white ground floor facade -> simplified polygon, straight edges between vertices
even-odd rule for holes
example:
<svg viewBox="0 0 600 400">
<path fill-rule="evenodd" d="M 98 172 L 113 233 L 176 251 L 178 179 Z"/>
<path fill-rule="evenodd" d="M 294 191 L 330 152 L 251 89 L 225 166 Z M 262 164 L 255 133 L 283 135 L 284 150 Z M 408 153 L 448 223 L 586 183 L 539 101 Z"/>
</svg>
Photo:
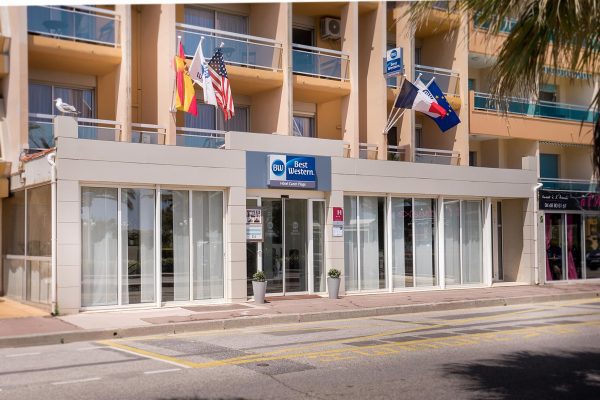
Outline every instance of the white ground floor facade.
<svg viewBox="0 0 600 400">
<path fill-rule="evenodd" d="M 59 117 L 55 123 L 57 139 L 55 180 L 45 156 L 28 162 L 22 172 L 11 177 L 11 196 L 3 201 L 2 294 L 26 301 L 52 305 L 61 313 L 74 313 L 84 310 L 167 306 L 177 304 L 245 301 L 252 296 L 249 278 L 259 269 L 268 276 L 268 292 L 274 295 L 326 293 L 326 270 L 342 269 L 341 293 L 349 294 L 488 286 L 496 282 L 533 283 L 544 280 L 538 266 L 545 261 L 535 254 L 536 226 L 534 192 L 536 184 L 535 159 L 524 158 L 522 170 L 464 167 L 344 158 L 342 142 L 285 136 L 227 133 L 225 149 L 207 149 L 78 139 L 72 119 Z"/>
</svg>

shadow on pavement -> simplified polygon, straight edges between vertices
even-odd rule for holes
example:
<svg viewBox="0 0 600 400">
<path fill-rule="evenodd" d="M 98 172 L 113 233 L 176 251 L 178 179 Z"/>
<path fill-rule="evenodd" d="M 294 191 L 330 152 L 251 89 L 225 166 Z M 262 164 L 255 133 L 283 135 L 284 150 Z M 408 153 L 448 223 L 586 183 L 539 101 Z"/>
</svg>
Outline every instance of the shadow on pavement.
<svg viewBox="0 0 600 400">
<path fill-rule="evenodd" d="M 598 399 L 600 395 L 600 353 L 596 350 L 591 350 L 587 352 L 561 352 L 557 354 L 521 352 L 506 355 L 502 358 L 461 364 L 447 364 L 444 368 L 448 378 L 459 378 L 463 387 L 470 391 L 477 392 L 476 398 L 507 399 Z"/>
</svg>

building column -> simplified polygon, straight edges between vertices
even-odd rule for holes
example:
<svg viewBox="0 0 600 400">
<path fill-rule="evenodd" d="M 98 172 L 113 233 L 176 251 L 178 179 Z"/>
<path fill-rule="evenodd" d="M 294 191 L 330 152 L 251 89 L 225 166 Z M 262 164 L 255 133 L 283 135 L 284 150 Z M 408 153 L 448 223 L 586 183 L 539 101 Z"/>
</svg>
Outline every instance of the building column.
<svg viewBox="0 0 600 400">
<path fill-rule="evenodd" d="M 224 260 L 226 284 L 226 300 L 232 302 L 245 302 L 247 299 L 247 276 L 246 241 L 246 187 L 232 187 L 225 192 L 226 204 L 226 220 L 225 224 L 226 238 L 226 245 L 224 251 Z"/>
<path fill-rule="evenodd" d="M 359 123 L 359 89 L 360 85 L 359 68 L 359 27 L 358 6 L 358 2 L 350 2 L 344 5 L 341 13 L 342 51 L 350 54 L 350 64 L 349 62 L 351 93 L 342 98 L 342 133 L 343 141 L 350 144 L 350 157 L 358 158 L 359 154 L 359 132 L 360 128 Z"/>
<path fill-rule="evenodd" d="M 326 262 L 324 266 L 326 273 L 331 268 L 336 268 L 342 272 L 340 286 L 340 294 L 345 294 L 345 282 L 344 259 L 344 237 L 333 237 L 333 207 L 344 207 L 344 196 L 343 191 L 332 190 L 326 203 L 326 213 L 325 238 Z M 346 210 L 344 210 L 344 219 L 347 218 L 346 214 Z"/>
<path fill-rule="evenodd" d="M 444 223 L 444 200 L 443 196 L 439 196 L 437 202 L 437 212 L 438 216 L 437 231 L 437 252 L 439 283 L 441 289 L 446 289 L 445 274 L 445 246 L 444 240 L 445 236 Z"/>
<path fill-rule="evenodd" d="M 121 140 L 130 141 L 130 131 L 132 119 L 132 113 L 131 109 L 132 99 L 132 40 L 132 31 L 131 26 L 132 20 L 131 5 L 118 4 L 114 7 L 120 18 L 120 32 L 119 37 L 121 45 L 122 54 L 121 63 L 118 69 L 117 98 L 115 99 L 116 107 L 116 121 L 121 124 Z"/>
<path fill-rule="evenodd" d="M 405 77 L 412 82 L 414 75 L 414 50 L 415 46 L 414 39 L 414 32 L 406 12 L 411 5 L 408 3 L 400 3 L 393 11 L 393 16 L 396 27 L 396 46 L 403 48 L 404 63 L 405 69 Z M 405 157 L 405 161 L 413 162 L 415 159 L 415 112 L 411 109 L 407 109 L 396 125 L 397 129 L 398 146 L 407 146 L 407 151 Z"/>
<path fill-rule="evenodd" d="M 158 20 L 158 34 L 156 46 L 156 95 L 157 125 L 166 129 L 166 137 L 165 144 L 170 145 L 176 145 L 176 112 L 170 110 L 174 109 L 174 93 L 175 71 L 173 66 L 174 58 L 177 50 L 176 35 L 176 4 L 160 4 L 146 7 L 159 7 L 160 10 Z"/>
</svg>

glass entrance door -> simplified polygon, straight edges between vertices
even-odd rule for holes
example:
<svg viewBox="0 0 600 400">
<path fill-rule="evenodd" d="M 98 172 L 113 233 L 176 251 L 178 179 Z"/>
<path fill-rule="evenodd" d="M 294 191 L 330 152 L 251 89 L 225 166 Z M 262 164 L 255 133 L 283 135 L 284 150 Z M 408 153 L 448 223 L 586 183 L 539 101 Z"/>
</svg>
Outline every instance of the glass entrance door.
<svg viewBox="0 0 600 400">
<path fill-rule="evenodd" d="M 320 292 L 325 290 L 324 269 L 324 243 L 325 205 L 324 201 L 316 200 L 280 198 L 247 199 L 248 208 L 256 204 L 262 209 L 263 227 L 263 243 L 247 242 L 247 272 L 249 279 L 259 265 L 268 280 L 267 292 L 280 294 L 308 292 Z M 309 282 L 313 283 L 310 288 Z"/>
</svg>

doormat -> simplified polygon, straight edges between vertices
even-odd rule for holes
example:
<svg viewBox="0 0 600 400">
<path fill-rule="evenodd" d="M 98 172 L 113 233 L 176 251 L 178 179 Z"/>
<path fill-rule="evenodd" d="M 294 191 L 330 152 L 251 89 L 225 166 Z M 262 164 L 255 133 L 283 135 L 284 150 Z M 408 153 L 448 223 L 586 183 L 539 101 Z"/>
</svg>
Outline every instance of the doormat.
<svg viewBox="0 0 600 400">
<path fill-rule="evenodd" d="M 316 295 L 287 295 L 285 296 L 277 296 L 267 297 L 264 299 L 270 302 L 279 301 L 291 300 L 312 299 L 318 299 L 323 297 Z"/>
<path fill-rule="evenodd" d="M 225 305 L 207 305 L 197 306 L 181 307 L 184 309 L 195 312 L 211 312 L 222 311 L 239 310 L 243 309 L 252 308 L 242 304 L 227 304 Z"/>
</svg>

